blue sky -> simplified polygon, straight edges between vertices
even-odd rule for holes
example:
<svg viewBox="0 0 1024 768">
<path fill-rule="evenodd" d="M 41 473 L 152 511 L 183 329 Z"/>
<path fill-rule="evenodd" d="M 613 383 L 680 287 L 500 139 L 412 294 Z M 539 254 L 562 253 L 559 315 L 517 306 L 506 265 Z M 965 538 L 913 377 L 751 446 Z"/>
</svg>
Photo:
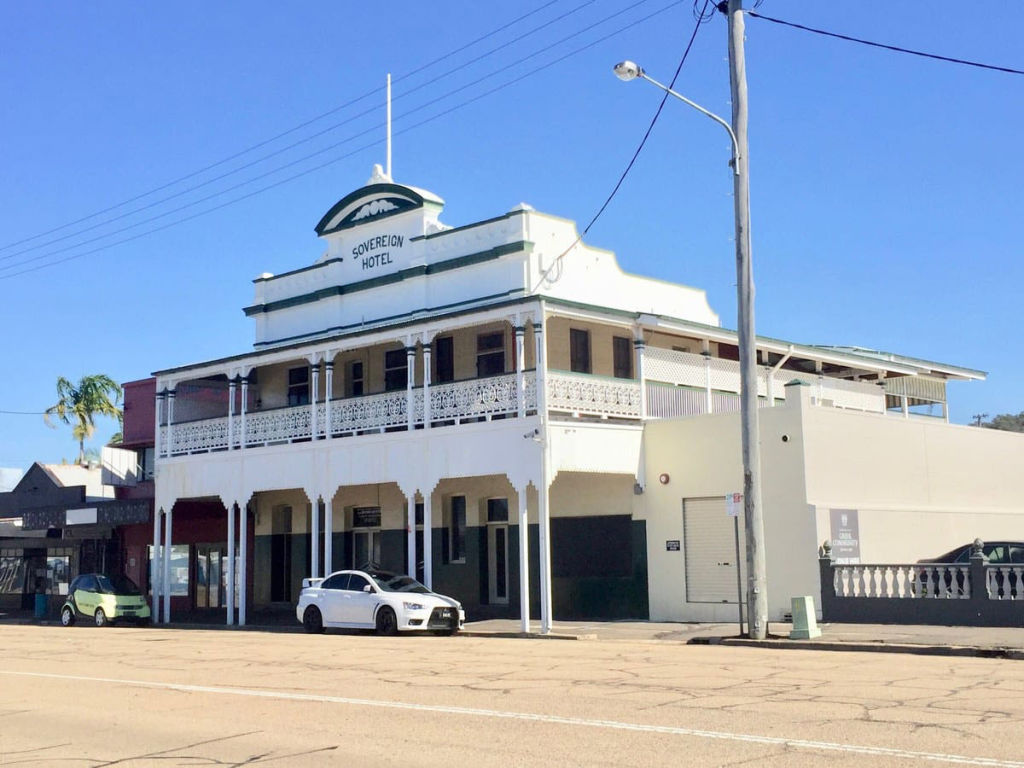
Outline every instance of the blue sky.
<svg viewBox="0 0 1024 768">
<path fill-rule="evenodd" d="M 447 200 L 443 221 L 456 226 L 503 213 L 521 202 L 586 225 L 613 187 L 657 107 L 661 93 L 645 82 L 619 83 L 610 70 L 615 61 L 634 58 L 659 80 L 670 80 L 694 25 L 691 1 L 533 0 L 523 4 L 141 3 L 7 3 L 0 6 L 0 246 L 31 238 L 151 191 L 334 110 L 333 114 L 204 173 L 72 226 L 0 251 L 0 319 L 5 347 L 0 410 L 40 412 L 55 401 L 55 380 L 102 372 L 125 382 L 164 368 L 250 349 L 254 331 L 240 309 L 251 301 L 253 276 L 310 265 L 322 252 L 312 227 L 334 202 L 367 180 L 373 162 L 383 162 L 383 88 L 386 72 L 394 73 L 395 181 L 428 188 Z M 1024 409 L 1018 311 L 1023 275 L 1019 192 L 1024 78 L 907 56 L 808 34 L 752 18 L 747 21 L 752 223 L 758 334 L 800 342 L 860 345 L 988 371 L 989 381 L 950 386 L 953 421 Z M 729 140 L 720 128 L 679 102 L 670 102 L 619 195 L 592 229 L 587 242 L 614 250 L 625 270 L 704 288 L 727 327 L 736 327 Z M 858 37 L 1024 69 L 1018 31 L 1024 24 L 1024 5 L 1004 3 L 994 15 L 953 3 L 897 4 L 865 0 L 801 3 L 765 0 L 761 13 Z M 722 116 L 730 112 L 724 18 L 703 24 L 676 88 Z M 50 430 L 37 415 L 0 414 L 0 467 L 75 458 L 70 428 Z M 530 16 L 474 45 L 465 46 L 525 14 Z M 116 426 L 104 422 L 92 444 L 100 445 Z M 243 169 L 247 164 L 305 138 L 302 144 Z"/>
</svg>

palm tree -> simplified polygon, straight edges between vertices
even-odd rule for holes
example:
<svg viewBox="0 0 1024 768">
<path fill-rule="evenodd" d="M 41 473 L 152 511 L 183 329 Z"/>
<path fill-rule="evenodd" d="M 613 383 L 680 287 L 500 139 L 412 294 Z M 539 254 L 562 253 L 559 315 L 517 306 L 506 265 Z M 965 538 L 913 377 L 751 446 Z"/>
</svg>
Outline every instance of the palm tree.
<svg viewBox="0 0 1024 768">
<path fill-rule="evenodd" d="M 98 374 L 82 377 L 77 386 L 63 377 L 59 377 L 57 381 L 58 402 L 46 410 L 43 417 L 48 426 L 55 427 L 50 417 L 55 415 L 59 421 L 72 426 L 72 435 L 79 443 L 78 463 L 84 463 L 85 457 L 84 441 L 95 432 L 94 416 L 99 415 L 121 418 L 122 414 L 118 404 L 122 395 L 122 389 L 118 384 L 106 375 Z"/>
</svg>

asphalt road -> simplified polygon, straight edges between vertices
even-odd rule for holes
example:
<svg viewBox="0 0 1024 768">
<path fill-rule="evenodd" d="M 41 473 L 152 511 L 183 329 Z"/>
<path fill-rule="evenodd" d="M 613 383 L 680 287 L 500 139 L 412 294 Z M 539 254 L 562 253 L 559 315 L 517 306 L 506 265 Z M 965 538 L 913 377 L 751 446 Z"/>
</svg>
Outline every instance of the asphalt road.
<svg viewBox="0 0 1024 768">
<path fill-rule="evenodd" d="M 970 765 L 1024 768 L 1024 661 L 697 646 L 660 642 L 421 637 L 382 638 L 349 634 L 307 635 L 240 631 L 74 627 L 0 626 L 0 765 L 5 766 L 437 766 L 830 766 Z"/>
</svg>

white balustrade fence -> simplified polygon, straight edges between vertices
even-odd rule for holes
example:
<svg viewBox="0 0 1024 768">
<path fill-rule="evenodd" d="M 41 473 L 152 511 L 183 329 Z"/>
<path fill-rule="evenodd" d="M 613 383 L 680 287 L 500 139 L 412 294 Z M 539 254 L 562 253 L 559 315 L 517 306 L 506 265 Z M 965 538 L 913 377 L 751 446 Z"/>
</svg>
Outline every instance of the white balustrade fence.
<svg viewBox="0 0 1024 768">
<path fill-rule="evenodd" d="M 836 564 L 833 574 L 836 597 L 885 598 L 918 599 L 923 598 L 948 599 L 969 599 L 971 594 L 969 567 L 965 565 L 951 564 Z"/>
<path fill-rule="evenodd" d="M 517 414 L 519 405 L 516 373 L 430 386 L 431 424 L 436 425 L 446 422 L 460 423 Z M 402 390 L 332 401 L 330 405 L 330 433 L 334 437 L 405 427 L 409 424 L 407 390 Z M 249 447 L 311 439 L 311 405 L 301 405 L 269 410 L 248 412 L 245 417 L 245 445 Z M 228 449 L 228 417 L 174 423 L 172 427 L 173 445 L 169 446 L 172 455 L 217 451 Z M 524 400 L 527 413 L 535 412 L 537 405 L 536 375 L 532 371 L 524 373 Z M 328 404 L 320 401 L 316 406 L 316 436 L 321 439 L 327 435 Z M 424 424 L 424 390 L 418 387 L 413 393 L 413 425 Z M 242 446 L 242 415 L 236 414 L 232 419 L 233 449 Z M 164 454 L 168 449 L 168 427 L 160 426 L 160 441 Z"/>
<path fill-rule="evenodd" d="M 989 598 L 993 600 L 1005 600 L 1024 601 L 1024 565 L 1010 565 L 1008 566 L 989 566 L 986 570 L 986 586 Z"/>
<path fill-rule="evenodd" d="M 639 382 L 631 379 L 615 379 L 591 375 L 560 372 L 549 372 L 547 379 L 547 405 L 549 410 L 564 411 L 580 415 L 591 415 L 603 417 L 640 418 L 641 394 Z"/>
</svg>

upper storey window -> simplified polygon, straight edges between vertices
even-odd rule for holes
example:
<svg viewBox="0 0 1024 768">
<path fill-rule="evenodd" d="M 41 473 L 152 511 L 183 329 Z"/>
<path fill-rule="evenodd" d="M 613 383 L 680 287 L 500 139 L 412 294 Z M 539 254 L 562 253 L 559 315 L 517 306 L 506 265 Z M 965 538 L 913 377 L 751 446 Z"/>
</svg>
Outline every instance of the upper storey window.
<svg viewBox="0 0 1024 768">
<path fill-rule="evenodd" d="M 477 377 L 483 377 L 501 374 L 505 372 L 504 333 L 500 332 L 481 334 L 477 336 Z"/>
<path fill-rule="evenodd" d="M 288 369 L 288 406 L 304 405 L 310 403 L 309 371 L 308 367 Z"/>
<path fill-rule="evenodd" d="M 588 331 L 580 329 L 570 329 L 570 367 L 572 372 L 584 373 L 589 374 L 591 371 L 590 335 Z"/>
<path fill-rule="evenodd" d="M 408 363 L 406 350 L 403 348 L 385 352 L 385 390 L 388 391 L 402 389 L 407 386 L 408 378 Z"/>
</svg>

